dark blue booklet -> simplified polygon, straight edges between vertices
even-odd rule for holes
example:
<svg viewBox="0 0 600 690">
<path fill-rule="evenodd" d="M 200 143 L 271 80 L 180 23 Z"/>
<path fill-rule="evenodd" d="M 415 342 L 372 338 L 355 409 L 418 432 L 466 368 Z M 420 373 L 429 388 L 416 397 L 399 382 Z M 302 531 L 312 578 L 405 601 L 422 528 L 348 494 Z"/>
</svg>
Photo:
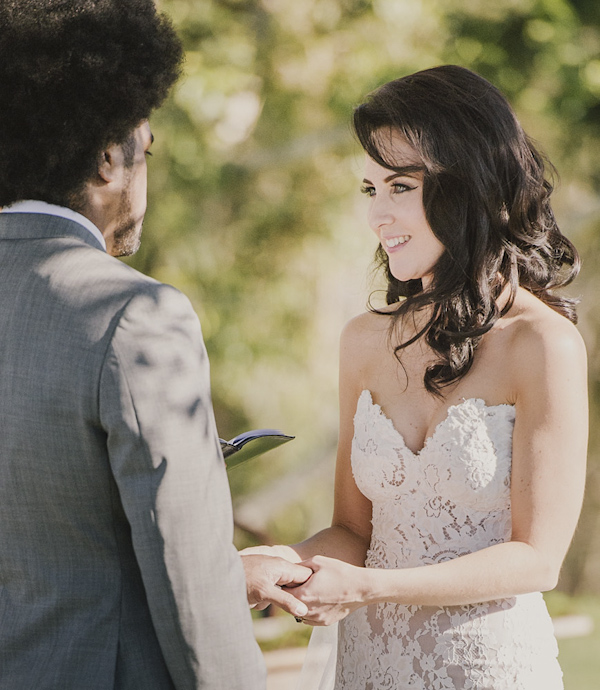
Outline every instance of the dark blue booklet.
<svg viewBox="0 0 600 690">
<path fill-rule="evenodd" d="M 238 465 L 252 458 L 262 454 L 294 439 L 294 436 L 287 435 L 278 430 L 272 429 L 259 429 L 245 432 L 228 441 L 220 439 L 221 448 L 228 469 Z"/>
</svg>

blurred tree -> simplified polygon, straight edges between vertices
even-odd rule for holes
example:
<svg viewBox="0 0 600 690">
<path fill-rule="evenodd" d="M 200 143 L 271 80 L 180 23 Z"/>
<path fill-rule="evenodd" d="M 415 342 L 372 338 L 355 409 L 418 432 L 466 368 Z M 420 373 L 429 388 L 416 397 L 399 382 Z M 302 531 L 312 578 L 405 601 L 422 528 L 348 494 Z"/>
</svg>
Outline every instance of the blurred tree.
<svg viewBox="0 0 600 690">
<path fill-rule="evenodd" d="M 369 292 L 368 269 L 375 246 L 364 221 L 364 203 L 358 196 L 361 155 L 349 132 L 351 109 L 372 89 L 391 78 L 447 61 L 473 68 L 501 88 L 514 105 L 527 130 L 542 144 L 564 179 L 555 203 L 564 230 L 582 247 L 585 271 L 574 289 L 582 296 L 582 328 L 590 349 L 592 413 L 595 421 L 600 415 L 600 365 L 595 344 L 600 327 L 594 266 L 600 258 L 600 28 L 600 9 L 594 0 L 381 0 L 162 0 L 161 6 L 173 17 L 187 49 L 186 74 L 169 102 L 152 121 L 156 142 L 150 180 L 150 204 L 142 249 L 133 262 L 138 268 L 178 287 L 191 297 L 201 319 L 212 364 L 215 411 L 221 436 L 230 437 L 251 426 L 280 426 L 299 439 L 273 454 L 230 473 L 239 521 L 275 539 L 296 539 L 329 521 L 332 468 L 337 429 L 337 338 L 343 322 L 363 309 Z M 600 581 L 600 548 L 593 538 L 600 519 L 600 440 L 593 424 L 589 489 L 582 521 L 565 570 L 563 586 L 571 590 L 596 587 Z"/>
</svg>

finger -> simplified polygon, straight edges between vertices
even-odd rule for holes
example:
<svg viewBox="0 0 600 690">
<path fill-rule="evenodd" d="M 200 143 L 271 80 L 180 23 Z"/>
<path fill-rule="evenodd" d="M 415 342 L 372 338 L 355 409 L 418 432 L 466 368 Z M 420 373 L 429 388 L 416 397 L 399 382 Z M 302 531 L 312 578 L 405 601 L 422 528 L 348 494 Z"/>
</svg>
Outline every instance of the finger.
<svg viewBox="0 0 600 690">
<path fill-rule="evenodd" d="M 303 583 L 287 585 L 283 585 L 282 588 L 285 591 L 292 591 L 295 598 L 302 600 L 304 596 L 306 582 Z"/>
<path fill-rule="evenodd" d="M 317 557 L 312 557 L 297 564 L 298 566 L 303 567 L 309 569 L 313 572 L 315 572 L 319 569 L 320 565 Z"/>
<path fill-rule="evenodd" d="M 278 588 L 271 593 L 270 599 L 272 603 L 278 606 L 288 613 L 301 618 L 305 616 L 308 611 L 308 607 L 302 602 L 297 599 L 292 595 Z"/>
<path fill-rule="evenodd" d="M 327 625 L 329 625 L 328 624 L 319 620 L 303 618 L 302 621 L 305 624 L 314 627 L 323 627 Z"/>
<path fill-rule="evenodd" d="M 284 585 L 290 587 L 298 586 L 304 583 L 312 576 L 313 572 L 310 568 L 294 565 L 282 573 L 277 583 L 279 586 Z"/>
<path fill-rule="evenodd" d="M 254 610 L 260 611 L 264 610 L 270 606 L 271 602 L 269 601 L 263 601 L 256 604 L 252 607 L 250 608 L 254 608 Z"/>
</svg>

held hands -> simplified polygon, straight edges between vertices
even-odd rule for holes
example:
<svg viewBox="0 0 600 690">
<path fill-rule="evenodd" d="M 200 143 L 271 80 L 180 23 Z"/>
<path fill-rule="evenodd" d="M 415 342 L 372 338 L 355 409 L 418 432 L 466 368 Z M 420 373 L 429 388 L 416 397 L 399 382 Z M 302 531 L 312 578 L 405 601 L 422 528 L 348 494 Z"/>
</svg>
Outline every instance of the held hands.
<svg viewBox="0 0 600 690">
<path fill-rule="evenodd" d="M 282 558 L 260 554 L 245 554 L 241 554 L 246 576 L 248 601 L 251 607 L 260 610 L 265 608 L 272 603 L 294 616 L 302 618 L 307 614 L 307 606 L 290 593 L 286 588 L 293 588 L 307 581 L 312 576 L 312 570 L 305 566 L 293 563 Z"/>
<path fill-rule="evenodd" d="M 263 609 L 272 603 L 308 624 L 318 626 L 330 625 L 342 619 L 355 609 L 369 603 L 368 569 L 351 565 L 338 559 L 316 556 L 299 564 L 293 563 L 283 558 L 264 554 L 265 550 L 273 547 L 254 547 L 241 552 L 242 560 L 246 573 L 248 601 L 252 608 Z"/>
<path fill-rule="evenodd" d="M 312 576 L 303 584 L 294 588 L 294 596 L 306 605 L 308 609 L 307 613 L 302 616 L 304 622 L 311 625 L 319 626 L 330 625 L 344 618 L 352 611 L 368 603 L 369 588 L 367 580 L 368 574 L 368 569 L 351 565 L 339 560 L 322 556 L 316 556 L 300 564 L 313 572 Z"/>
</svg>

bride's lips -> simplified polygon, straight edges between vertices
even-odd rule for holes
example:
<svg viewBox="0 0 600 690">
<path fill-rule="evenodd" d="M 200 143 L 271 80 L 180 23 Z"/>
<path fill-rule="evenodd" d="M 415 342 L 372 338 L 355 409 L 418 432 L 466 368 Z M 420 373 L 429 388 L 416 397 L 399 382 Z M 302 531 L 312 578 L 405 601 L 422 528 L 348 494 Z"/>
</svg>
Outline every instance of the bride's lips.
<svg viewBox="0 0 600 690">
<path fill-rule="evenodd" d="M 411 237 L 410 235 L 404 235 L 402 236 L 398 236 L 386 238 L 382 238 L 381 242 L 386 252 L 391 253 L 401 250 L 410 241 Z"/>
</svg>

